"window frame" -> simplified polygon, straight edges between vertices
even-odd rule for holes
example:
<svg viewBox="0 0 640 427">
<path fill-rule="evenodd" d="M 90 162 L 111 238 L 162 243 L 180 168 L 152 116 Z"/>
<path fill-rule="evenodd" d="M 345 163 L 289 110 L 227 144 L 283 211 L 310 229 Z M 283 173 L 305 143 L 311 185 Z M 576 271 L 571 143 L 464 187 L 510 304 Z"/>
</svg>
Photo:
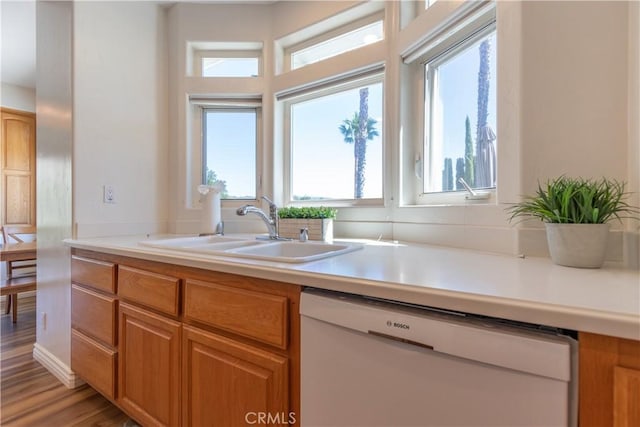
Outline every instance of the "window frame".
<svg viewBox="0 0 640 427">
<path fill-rule="evenodd" d="M 369 15 L 332 29 L 321 34 L 307 39 L 301 42 L 293 44 L 284 48 L 283 53 L 283 72 L 295 71 L 305 68 L 305 66 L 294 68 L 292 66 L 292 55 L 303 50 L 328 41 L 379 21 L 382 21 L 383 38 L 373 43 L 383 42 L 386 38 L 385 29 L 386 31 L 384 11 L 380 11 Z M 334 55 L 312 63 L 307 65 L 315 64 L 335 57 L 339 55 L 359 49 L 368 45 L 364 45 Z"/>
<path fill-rule="evenodd" d="M 251 78 L 262 77 L 264 73 L 263 68 L 263 61 L 262 50 L 204 50 L 195 50 L 193 56 L 193 65 L 194 76 L 206 79 L 210 79 Z M 228 59 L 239 58 L 254 58 L 258 60 L 258 74 L 255 76 L 204 76 L 202 68 L 203 68 L 202 61 L 206 58 L 217 58 Z"/>
<path fill-rule="evenodd" d="M 442 192 L 425 192 L 426 170 L 424 164 L 431 159 L 427 150 L 426 120 L 428 120 L 427 101 L 428 88 L 426 82 L 425 64 L 454 52 L 463 50 L 471 38 L 480 38 L 479 33 L 485 32 L 485 35 L 495 31 L 497 36 L 497 20 L 495 2 L 475 5 L 471 2 L 456 12 L 447 20 L 448 25 L 433 31 L 418 44 L 401 54 L 406 65 L 412 82 L 412 99 L 405 105 L 414 110 L 415 120 L 410 123 L 412 137 L 402 144 L 413 156 L 414 168 L 405 168 L 401 177 L 403 189 L 401 192 L 407 197 L 401 204 L 405 206 L 449 206 L 475 204 L 488 205 L 497 204 L 497 188 L 484 189 L 478 190 L 488 197 L 480 200 L 466 198 L 470 194 L 465 190 L 457 190 Z M 424 13 L 429 14 L 432 10 L 426 9 Z"/>
<path fill-rule="evenodd" d="M 315 89 L 303 90 L 287 95 L 286 99 L 282 99 L 284 117 L 283 138 L 284 142 L 283 147 L 284 166 L 283 177 L 283 195 L 284 203 L 289 206 L 319 206 L 319 205 L 337 207 L 384 206 L 386 187 L 385 175 L 386 171 L 386 157 L 385 134 L 384 127 L 380 133 L 382 154 L 381 176 L 382 186 L 382 195 L 378 198 L 309 200 L 292 200 L 292 154 L 291 121 L 291 108 L 294 104 L 335 94 L 367 85 L 382 83 L 382 116 L 385 117 L 385 71 L 379 71 L 363 76 L 358 76 L 327 84 Z"/>
<path fill-rule="evenodd" d="M 433 142 L 434 138 L 433 134 L 434 130 L 433 126 L 431 125 L 435 111 L 434 105 L 438 78 L 437 71 L 440 66 L 458 55 L 472 45 L 491 34 L 496 32 L 496 27 L 495 20 L 474 32 L 462 40 L 457 42 L 448 49 L 423 63 L 424 106 L 423 125 L 423 159 L 425 159 L 422 181 L 422 192 L 421 196 L 427 198 L 436 198 L 430 195 L 441 195 L 444 193 L 461 193 L 468 195 L 467 190 L 433 191 L 425 191 L 430 178 L 427 177 L 427 170 L 429 170 L 432 176 L 438 173 L 437 168 L 439 168 L 430 162 L 441 159 L 434 159 L 433 153 L 435 149 Z M 495 193 L 496 187 L 487 187 L 489 188 L 473 189 L 483 193 L 491 192 Z M 427 162 L 430 163 L 427 168 Z"/>
<path fill-rule="evenodd" d="M 187 199 L 189 208 L 197 208 L 200 197 L 196 187 L 206 180 L 206 159 L 205 136 L 206 128 L 205 109 L 253 110 L 256 112 L 256 138 L 255 165 L 256 195 L 255 199 L 221 199 L 222 207 L 235 208 L 251 202 L 256 202 L 260 199 L 263 189 L 263 164 L 262 159 L 264 155 L 263 142 L 263 108 L 261 99 L 195 98 L 189 100 L 191 121 L 189 144 L 190 159 L 189 163 L 190 177 L 188 181 L 188 191 L 191 196 Z"/>
</svg>

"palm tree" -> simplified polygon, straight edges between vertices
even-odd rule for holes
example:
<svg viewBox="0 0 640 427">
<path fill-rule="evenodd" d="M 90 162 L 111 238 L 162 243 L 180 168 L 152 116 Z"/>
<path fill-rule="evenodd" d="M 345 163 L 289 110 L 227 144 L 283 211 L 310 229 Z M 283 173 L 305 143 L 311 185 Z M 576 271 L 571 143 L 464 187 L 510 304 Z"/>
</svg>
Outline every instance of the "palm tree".
<svg viewBox="0 0 640 427">
<path fill-rule="evenodd" d="M 339 129 L 343 136 L 345 144 L 354 144 L 354 197 L 357 199 L 362 198 L 365 178 L 364 173 L 366 161 L 366 142 L 374 139 L 379 133 L 375 126 L 377 122 L 375 119 L 368 117 L 368 88 L 364 88 L 360 90 L 360 112 L 355 112 L 351 119 L 345 119 L 339 127 Z"/>
<path fill-rule="evenodd" d="M 490 52 L 491 48 L 488 38 L 480 44 L 479 49 L 480 61 L 478 75 L 478 94 L 477 105 L 478 113 L 476 131 L 476 149 L 474 174 L 475 178 L 474 187 L 478 188 L 489 187 L 492 185 L 492 180 L 488 158 L 487 149 L 485 142 L 482 138 L 486 137 L 488 130 L 488 106 L 490 83 Z"/>
<path fill-rule="evenodd" d="M 474 187 L 475 183 L 475 178 L 474 167 L 475 159 L 473 147 L 473 142 L 471 134 L 471 126 L 469 117 L 467 114 L 465 122 L 465 153 L 464 162 L 465 160 L 464 169 L 464 179 L 470 187 Z M 455 182 L 458 182 L 457 178 Z"/>
</svg>

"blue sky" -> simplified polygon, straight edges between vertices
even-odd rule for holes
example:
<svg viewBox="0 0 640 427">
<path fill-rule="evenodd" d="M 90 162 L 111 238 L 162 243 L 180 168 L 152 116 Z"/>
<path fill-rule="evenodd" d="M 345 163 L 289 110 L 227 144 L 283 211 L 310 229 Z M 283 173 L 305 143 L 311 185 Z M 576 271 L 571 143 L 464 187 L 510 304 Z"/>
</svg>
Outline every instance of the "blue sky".
<svg viewBox="0 0 640 427">
<path fill-rule="evenodd" d="M 456 158 L 464 157 L 465 117 L 469 116 L 471 123 L 471 133 L 475 143 L 477 116 L 477 100 L 478 84 L 477 79 L 479 64 L 478 42 L 468 49 L 465 54 L 458 56 L 453 60 L 445 64 L 439 76 L 442 101 L 445 107 L 444 114 L 444 139 L 445 149 L 443 153 L 445 157 L 453 158 L 454 168 Z M 490 77 L 489 114 L 488 121 L 490 126 L 496 131 L 496 99 L 495 95 L 496 81 L 496 76 L 494 71 Z M 495 33 L 491 38 L 490 64 L 495 71 L 496 55 Z"/>
<path fill-rule="evenodd" d="M 343 120 L 352 118 L 354 113 L 359 111 L 359 87 L 344 92 L 300 103 L 294 105 L 292 113 L 292 139 L 294 143 L 292 151 L 292 194 L 299 196 L 322 196 L 337 199 L 348 199 L 354 196 L 354 145 L 345 143 L 339 127 Z M 382 198 L 382 137 L 378 136 L 367 143 L 367 151 L 365 173 L 364 198 Z M 369 116 L 378 121 L 376 127 L 381 136 L 383 131 L 382 112 L 382 83 L 369 85 Z"/>
<path fill-rule="evenodd" d="M 207 166 L 216 172 L 218 179 L 226 181 L 229 195 L 236 198 L 248 198 L 252 199 L 256 197 L 256 184 L 255 180 L 256 160 L 255 144 L 256 136 L 256 124 L 255 111 L 247 110 L 243 111 L 217 110 L 212 114 L 207 114 L 207 122 L 206 122 L 209 144 L 207 151 Z"/>
</svg>

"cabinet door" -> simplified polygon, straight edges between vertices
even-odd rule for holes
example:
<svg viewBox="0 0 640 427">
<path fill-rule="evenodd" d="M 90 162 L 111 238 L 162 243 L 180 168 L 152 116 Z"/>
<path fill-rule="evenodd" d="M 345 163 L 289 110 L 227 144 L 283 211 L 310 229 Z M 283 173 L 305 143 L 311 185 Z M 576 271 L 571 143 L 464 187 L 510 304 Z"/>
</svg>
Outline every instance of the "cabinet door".
<svg viewBox="0 0 640 427">
<path fill-rule="evenodd" d="M 295 414 L 289 414 L 288 359 L 284 357 L 208 332 L 184 325 L 183 336 L 183 426 L 244 426 L 258 423 L 262 420 L 261 424 L 277 425 L 295 422 Z"/>
<path fill-rule="evenodd" d="M 0 184 L 0 224 L 15 225 L 36 225 L 36 130 L 35 115 L 32 113 L 13 111 L 2 109 L 1 115 L 0 162 L 1 179 Z"/>
<path fill-rule="evenodd" d="M 121 302 L 119 322 L 119 381 L 118 402 L 132 417 L 146 426 L 178 426 L 180 422 L 179 407 L 180 373 L 180 345 L 181 327 L 180 323 Z"/>
<path fill-rule="evenodd" d="M 623 368 L 618 366 L 614 368 L 614 411 L 613 409 L 614 417 L 613 423 L 614 427 L 625 427 L 640 426 L 640 370 L 636 369 Z M 640 354 L 637 355 L 640 359 Z"/>
<path fill-rule="evenodd" d="M 71 343 L 71 366 L 75 373 L 111 400 L 115 398 L 116 356 L 116 352 L 112 349 L 108 348 L 88 337 L 76 330 L 72 328 Z"/>
<path fill-rule="evenodd" d="M 640 341 L 631 340 L 582 332 L 579 335 L 580 354 L 579 365 L 579 418 L 581 427 L 620 426 L 640 426 Z"/>
</svg>

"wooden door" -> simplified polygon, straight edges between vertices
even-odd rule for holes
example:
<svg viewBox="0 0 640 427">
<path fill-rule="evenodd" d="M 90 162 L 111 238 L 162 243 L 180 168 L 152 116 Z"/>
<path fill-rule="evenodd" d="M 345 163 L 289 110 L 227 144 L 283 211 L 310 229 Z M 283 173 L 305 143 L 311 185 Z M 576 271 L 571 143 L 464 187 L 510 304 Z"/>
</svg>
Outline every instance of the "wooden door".
<svg viewBox="0 0 640 427">
<path fill-rule="evenodd" d="M 35 115 L 31 113 L 21 112 L 13 110 L 1 109 L 1 128 L 0 165 L 1 169 L 0 216 L 0 224 L 23 225 L 36 226 L 36 138 Z"/>
<path fill-rule="evenodd" d="M 271 353 L 225 337 L 184 325 L 183 330 L 183 426 L 192 426 L 231 427 L 255 424 L 270 425 L 283 425 L 295 423 L 295 414 L 289 414 L 288 361 L 286 357 Z"/>
<path fill-rule="evenodd" d="M 119 328 L 118 396 L 117 401 L 131 416 L 145 426 L 180 426 L 180 347 L 181 323 L 124 303 L 120 303 Z"/>
</svg>

